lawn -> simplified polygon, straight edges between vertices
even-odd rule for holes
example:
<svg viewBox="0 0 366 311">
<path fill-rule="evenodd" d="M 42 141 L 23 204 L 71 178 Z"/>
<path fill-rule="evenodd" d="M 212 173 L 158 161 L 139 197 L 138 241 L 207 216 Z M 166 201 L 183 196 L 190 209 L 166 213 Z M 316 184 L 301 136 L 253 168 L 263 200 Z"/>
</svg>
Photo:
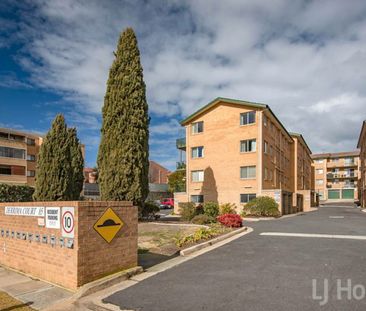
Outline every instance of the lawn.
<svg viewBox="0 0 366 311">
<path fill-rule="evenodd" d="M 3 311 L 8 311 L 12 310 L 17 311 L 30 311 L 34 310 L 26 304 L 23 303 L 17 300 L 5 293 L 0 291 L 0 310 Z"/>
</svg>

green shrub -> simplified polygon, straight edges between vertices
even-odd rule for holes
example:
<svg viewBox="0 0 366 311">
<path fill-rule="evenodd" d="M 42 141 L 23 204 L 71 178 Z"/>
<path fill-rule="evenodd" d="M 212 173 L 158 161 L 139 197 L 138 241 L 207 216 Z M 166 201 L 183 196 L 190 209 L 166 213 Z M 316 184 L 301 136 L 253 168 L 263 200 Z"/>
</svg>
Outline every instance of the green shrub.
<svg viewBox="0 0 366 311">
<path fill-rule="evenodd" d="M 195 243 L 201 240 L 204 240 L 209 239 L 213 237 L 218 234 L 216 230 L 214 229 L 208 228 L 201 228 L 197 230 L 192 234 L 186 235 L 185 235 L 178 237 L 177 237 L 175 242 L 178 247 L 181 247 L 185 245 Z"/>
<path fill-rule="evenodd" d="M 190 202 L 185 202 L 187 203 L 179 203 L 179 206 L 182 220 L 189 221 L 191 221 L 197 214 L 196 207 L 194 203 Z"/>
<path fill-rule="evenodd" d="M 204 214 L 201 214 L 194 216 L 194 218 L 190 221 L 195 224 L 202 225 L 209 224 L 215 222 L 215 219 L 211 217 Z"/>
<path fill-rule="evenodd" d="M 31 187 L 26 185 L 18 185 L 0 184 L 0 202 L 31 202 L 33 201 L 32 196 L 34 192 L 34 188 Z"/>
<path fill-rule="evenodd" d="M 263 216 L 267 217 L 271 216 L 273 217 L 277 217 L 281 214 L 280 213 L 278 209 L 278 205 L 273 198 L 266 196 L 262 196 L 254 199 L 249 202 L 244 206 L 243 211 L 241 215 L 244 217 L 249 215 L 252 216 Z"/>
<path fill-rule="evenodd" d="M 203 206 L 204 214 L 210 217 L 215 218 L 218 216 L 219 212 L 219 205 L 217 203 L 213 202 L 205 202 Z"/>
<path fill-rule="evenodd" d="M 154 202 L 152 201 L 146 201 L 143 206 L 144 207 L 140 207 L 139 210 L 140 218 L 147 218 L 147 219 L 151 218 L 153 219 L 157 217 L 154 217 L 159 215 L 156 215 L 160 210 L 159 206 Z"/>
<path fill-rule="evenodd" d="M 219 215 L 230 214 L 236 214 L 236 208 L 235 204 L 229 203 L 224 203 L 226 204 L 221 204 L 219 207 Z"/>
</svg>

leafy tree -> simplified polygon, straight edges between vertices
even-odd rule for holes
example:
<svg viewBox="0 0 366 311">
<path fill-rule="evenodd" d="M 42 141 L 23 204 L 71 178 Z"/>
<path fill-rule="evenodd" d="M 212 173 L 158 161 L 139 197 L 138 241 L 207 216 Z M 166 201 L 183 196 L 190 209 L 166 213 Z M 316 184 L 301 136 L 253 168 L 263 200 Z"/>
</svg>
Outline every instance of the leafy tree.
<svg viewBox="0 0 366 311">
<path fill-rule="evenodd" d="M 76 195 L 80 188 L 78 181 L 79 176 L 83 168 L 80 164 L 79 153 L 75 150 L 81 147 L 76 137 L 76 130 L 68 130 L 63 115 L 59 114 L 53 121 L 51 129 L 47 134 L 40 148 L 37 164 L 36 181 L 35 187 L 34 200 L 40 201 L 74 200 L 79 198 L 80 192 Z M 72 159 L 75 155 L 78 159 Z"/>
<path fill-rule="evenodd" d="M 168 178 L 168 182 L 169 192 L 173 193 L 176 192 L 185 192 L 186 190 L 186 171 L 184 170 L 177 170 L 169 175 Z"/>
<path fill-rule="evenodd" d="M 148 194 L 148 172 L 149 164 L 148 159 L 149 155 L 148 142 L 149 132 L 148 128 L 149 124 L 148 108 L 145 91 L 145 84 L 143 78 L 143 71 L 140 61 L 140 55 L 135 34 L 131 28 L 127 28 L 120 36 L 114 61 L 110 69 L 103 109 L 103 119 L 98 157 L 98 178 L 102 200 L 128 200 L 142 206 Z"/>
<path fill-rule="evenodd" d="M 68 131 L 69 136 L 68 137 L 68 142 L 70 150 L 71 167 L 72 173 L 70 184 L 70 194 L 72 200 L 79 200 L 81 191 L 82 191 L 84 179 L 83 169 L 84 165 L 84 159 L 81 145 L 77 136 L 76 128 L 69 128 Z"/>
</svg>

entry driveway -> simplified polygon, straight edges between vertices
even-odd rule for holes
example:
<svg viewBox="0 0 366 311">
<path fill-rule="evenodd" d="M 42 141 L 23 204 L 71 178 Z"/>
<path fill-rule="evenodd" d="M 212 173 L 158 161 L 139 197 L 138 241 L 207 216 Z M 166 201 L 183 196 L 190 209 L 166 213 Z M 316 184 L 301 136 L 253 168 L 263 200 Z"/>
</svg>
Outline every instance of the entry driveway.
<svg viewBox="0 0 366 311">
<path fill-rule="evenodd" d="M 251 233 L 230 243 L 159 274 L 106 298 L 104 301 L 117 305 L 122 309 L 137 310 L 261 310 L 366 310 L 366 298 L 359 300 L 353 299 L 348 300 L 346 291 L 341 292 L 340 301 L 337 296 L 337 279 L 344 288 L 349 278 L 352 285 L 361 284 L 366 287 L 366 240 L 353 240 L 352 236 L 366 236 L 366 214 L 351 206 L 343 207 L 325 206 L 317 211 L 292 217 L 246 224 L 255 230 Z M 261 235 L 261 233 L 272 234 L 284 233 L 288 234 L 295 233 L 338 235 L 346 235 L 349 239 L 317 237 L 304 237 Z M 320 296 L 324 296 L 324 279 L 329 285 L 329 301 L 323 306 L 319 306 Z M 357 299 L 363 293 L 359 286 L 355 291 Z M 312 298 L 314 287 L 316 296 L 319 296 L 319 301 Z M 316 283 L 317 287 L 312 286 Z"/>
</svg>

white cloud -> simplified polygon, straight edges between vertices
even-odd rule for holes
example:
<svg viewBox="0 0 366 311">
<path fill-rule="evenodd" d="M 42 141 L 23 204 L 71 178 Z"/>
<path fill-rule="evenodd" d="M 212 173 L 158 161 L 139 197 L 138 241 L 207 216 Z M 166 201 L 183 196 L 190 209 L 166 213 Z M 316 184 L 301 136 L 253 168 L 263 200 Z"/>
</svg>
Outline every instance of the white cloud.
<svg viewBox="0 0 366 311">
<path fill-rule="evenodd" d="M 167 118 L 165 124 L 151 127 L 154 134 L 163 133 L 165 129 L 177 127 L 176 119 L 188 115 L 218 96 L 250 100 L 269 104 L 289 129 L 303 133 L 313 151 L 330 151 L 354 149 L 366 106 L 366 90 L 364 86 L 366 79 L 366 2 L 359 0 L 346 1 L 250 0 L 206 1 L 202 0 L 138 2 L 134 1 L 85 2 L 72 0 L 56 1 L 34 1 L 35 10 L 24 15 L 17 38 L 24 43 L 24 53 L 18 54 L 18 60 L 31 75 L 33 83 L 60 93 L 76 106 L 76 110 L 96 114 L 100 114 L 108 72 L 119 33 L 127 26 L 132 26 L 137 32 L 144 71 L 150 109 L 154 115 Z"/>
</svg>

